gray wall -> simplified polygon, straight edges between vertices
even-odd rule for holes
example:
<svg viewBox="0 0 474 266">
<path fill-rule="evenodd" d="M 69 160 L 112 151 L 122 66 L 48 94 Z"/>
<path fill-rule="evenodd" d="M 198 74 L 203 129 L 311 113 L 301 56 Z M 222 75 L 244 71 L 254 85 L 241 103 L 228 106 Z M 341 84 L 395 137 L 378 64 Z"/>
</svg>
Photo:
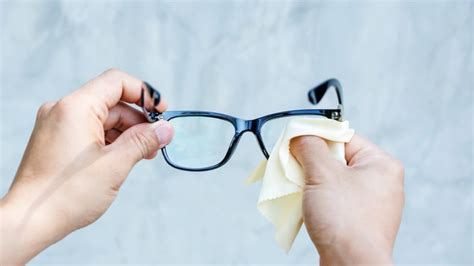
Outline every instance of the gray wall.
<svg viewBox="0 0 474 266">
<path fill-rule="evenodd" d="M 307 88 L 329 77 L 338 77 L 344 86 L 347 118 L 359 133 L 365 135 L 403 161 L 406 168 L 406 207 L 395 250 L 395 259 L 399 264 L 437 263 L 450 264 L 473 263 L 473 35 L 473 3 L 468 1 L 354 3 L 350 2 L 178 2 L 66 2 L 1 2 L 1 194 L 6 193 L 27 142 L 38 106 L 44 101 L 58 99 L 109 67 L 118 67 L 155 85 L 169 99 L 170 109 L 199 109 L 217 111 L 248 118 L 286 109 L 308 107 L 305 96 Z M 290 253 L 286 256 L 273 241 L 273 228 L 255 209 L 260 185 L 245 188 L 243 181 L 263 157 L 251 135 L 244 138 L 232 161 L 217 171 L 196 174 L 178 171 L 169 167 L 160 156 L 153 161 L 142 162 L 133 170 L 112 207 L 98 222 L 69 236 L 34 259 L 33 263 L 112 263 L 273 263 L 292 264 L 315 263 L 318 257 L 305 231 L 301 231 Z"/>
</svg>

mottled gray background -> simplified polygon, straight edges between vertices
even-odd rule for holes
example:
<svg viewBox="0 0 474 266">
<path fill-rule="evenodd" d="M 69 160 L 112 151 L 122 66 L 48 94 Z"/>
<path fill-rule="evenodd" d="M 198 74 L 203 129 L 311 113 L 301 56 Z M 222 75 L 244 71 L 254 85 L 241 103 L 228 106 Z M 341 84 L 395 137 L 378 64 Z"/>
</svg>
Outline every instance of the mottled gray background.
<svg viewBox="0 0 474 266">
<path fill-rule="evenodd" d="M 402 160 L 406 167 L 406 207 L 394 254 L 398 264 L 473 264 L 473 3 L 469 1 L 419 2 L 253 2 L 143 2 L 129 1 L 107 2 L 65 2 L 1 2 L 1 195 L 6 192 L 15 172 L 33 126 L 36 109 L 42 102 L 62 97 L 107 68 L 118 67 L 155 85 L 169 100 L 171 109 L 200 109 L 218 111 L 249 118 L 284 109 L 308 107 L 305 96 L 307 88 L 329 77 L 338 77 L 344 85 L 347 115 L 353 127 Z M 155 161 L 141 162 L 132 172 L 112 207 L 98 222 L 69 236 L 34 259 L 34 263 L 60 264 L 71 263 L 271 263 L 292 264 L 317 263 L 318 256 L 303 229 L 288 256 L 273 241 L 273 228 L 255 209 L 260 185 L 245 188 L 243 181 L 263 157 L 254 138 L 248 135 L 243 140 L 232 161 L 217 171 L 196 174 L 178 171 L 168 167 L 160 155 Z"/>
</svg>

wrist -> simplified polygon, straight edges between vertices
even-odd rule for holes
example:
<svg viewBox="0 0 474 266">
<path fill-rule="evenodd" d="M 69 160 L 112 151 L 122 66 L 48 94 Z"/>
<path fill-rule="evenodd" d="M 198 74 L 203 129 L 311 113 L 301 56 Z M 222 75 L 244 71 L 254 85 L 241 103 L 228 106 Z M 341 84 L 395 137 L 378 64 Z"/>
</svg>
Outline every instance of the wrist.
<svg viewBox="0 0 474 266">
<path fill-rule="evenodd" d="M 392 254 L 392 250 L 389 246 L 384 244 L 383 241 L 377 241 L 376 238 L 372 238 L 364 236 L 341 241 L 324 246 L 317 246 L 320 257 L 320 265 L 349 265 L 360 264 L 393 265 Z"/>
</svg>

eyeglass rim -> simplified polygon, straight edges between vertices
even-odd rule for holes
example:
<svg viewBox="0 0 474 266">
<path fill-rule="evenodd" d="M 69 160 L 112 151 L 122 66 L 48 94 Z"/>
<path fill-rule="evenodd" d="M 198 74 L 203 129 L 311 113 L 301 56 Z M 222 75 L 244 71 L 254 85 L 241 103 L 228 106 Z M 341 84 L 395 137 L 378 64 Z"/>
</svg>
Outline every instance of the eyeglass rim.
<svg viewBox="0 0 474 266">
<path fill-rule="evenodd" d="M 162 148 L 162 153 L 167 163 L 174 168 L 181 170 L 196 172 L 213 170 L 221 167 L 229 161 L 233 154 L 243 134 L 248 131 L 252 132 L 256 137 L 262 152 L 268 160 L 269 154 L 265 147 L 261 134 L 261 128 L 267 122 L 280 117 L 306 115 L 316 115 L 325 117 L 336 120 L 343 121 L 343 112 L 344 114 L 342 87 L 340 83 L 337 79 L 332 78 L 316 86 L 308 91 L 308 100 L 314 105 L 318 104 L 322 99 L 329 88 L 334 88 L 336 92 L 338 103 L 337 109 L 301 109 L 284 111 L 266 115 L 252 120 L 246 120 L 221 113 L 205 111 L 167 111 L 162 113 L 152 112 L 148 112 L 145 107 L 145 90 L 142 88 L 141 99 L 141 104 L 143 112 L 149 122 L 153 122 L 164 119 L 168 121 L 178 117 L 190 117 L 195 116 L 216 118 L 230 122 L 234 126 L 235 132 L 227 151 L 222 161 L 212 166 L 197 168 L 192 168 L 180 166 L 172 162 L 167 153 L 166 147 Z M 151 93 L 152 97 L 161 95 L 156 90 L 156 93 Z M 154 89 L 147 85 L 148 89 L 154 92 Z M 156 102 L 157 99 L 152 99 Z"/>
<path fill-rule="evenodd" d="M 161 114 L 163 119 L 169 121 L 177 118 L 186 117 L 204 117 L 218 119 L 228 122 L 234 127 L 234 133 L 226 153 L 221 161 L 211 166 L 203 167 L 187 167 L 175 164 L 168 154 L 166 147 L 162 148 L 162 153 L 167 163 L 171 166 L 177 169 L 196 172 L 213 170 L 219 168 L 229 161 L 235 151 L 238 144 L 243 134 L 247 132 L 253 133 L 257 139 L 260 149 L 267 160 L 269 157 L 269 153 L 261 135 L 261 129 L 269 121 L 285 117 L 296 116 L 309 116 L 307 115 L 323 116 L 331 119 L 334 113 L 339 113 L 342 109 L 296 109 L 269 114 L 252 120 L 247 120 L 221 113 L 205 111 L 168 111 Z"/>
</svg>

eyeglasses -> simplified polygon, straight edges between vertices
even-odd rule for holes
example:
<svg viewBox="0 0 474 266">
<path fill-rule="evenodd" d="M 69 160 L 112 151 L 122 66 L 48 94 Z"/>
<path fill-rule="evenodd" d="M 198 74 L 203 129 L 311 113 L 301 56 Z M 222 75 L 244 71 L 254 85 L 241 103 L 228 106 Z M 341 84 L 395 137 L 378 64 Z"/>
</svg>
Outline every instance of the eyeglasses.
<svg viewBox="0 0 474 266">
<path fill-rule="evenodd" d="M 144 83 L 141 94 L 141 104 L 144 115 L 149 122 L 155 122 L 161 120 L 167 120 L 172 124 L 175 132 L 172 142 L 162 149 L 163 156 L 168 164 L 177 169 L 188 171 L 207 171 L 221 167 L 230 160 L 244 132 L 251 132 L 255 135 L 262 153 L 267 159 L 288 121 L 293 118 L 302 116 L 315 117 L 321 116 L 331 119 L 342 121 L 343 109 L 342 87 L 337 79 L 330 79 L 309 90 L 308 95 L 309 102 L 314 105 L 318 104 L 329 89 L 334 88 L 337 95 L 338 105 L 336 109 L 306 109 L 292 110 L 275 113 L 251 120 L 246 120 L 220 113 L 201 111 L 168 111 L 161 113 L 147 111 L 154 109 L 148 103 L 153 103 L 154 107 L 160 103 L 160 93 L 151 87 L 148 83 Z"/>
</svg>

